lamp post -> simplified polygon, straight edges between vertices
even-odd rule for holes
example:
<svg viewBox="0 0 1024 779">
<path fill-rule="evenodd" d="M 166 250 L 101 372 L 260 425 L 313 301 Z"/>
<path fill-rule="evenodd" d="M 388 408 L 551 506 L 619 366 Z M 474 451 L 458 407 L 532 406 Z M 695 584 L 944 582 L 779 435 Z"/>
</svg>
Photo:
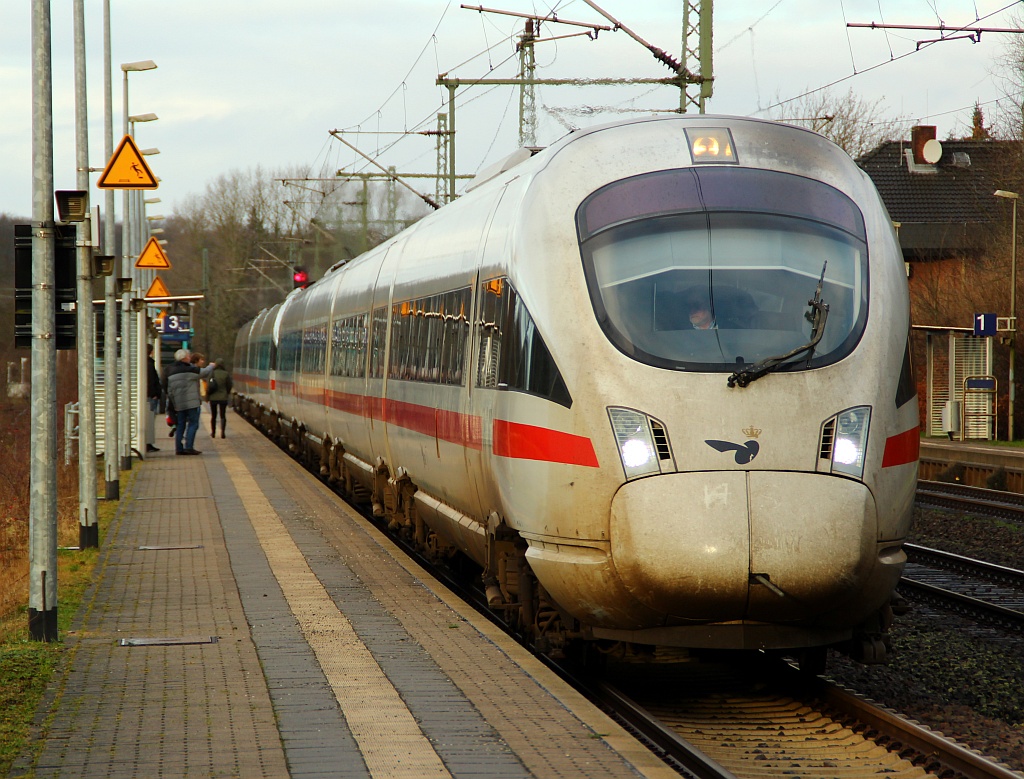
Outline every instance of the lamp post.
<svg viewBox="0 0 1024 779">
<path fill-rule="evenodd" d="M 993 196 L 1009 199 L 1013 201 L 1011 240 L 1011 275 L 1010 298 L 1010 329 L 1011 333 L 1009 363 L 1009 398 L 1008 421 L 1008 441 L 1014 441 L 1015 368 L 1016 307 L 1015 303 L 1016 281 L 1016 230 L 1018 193 L 1004 190 L 997 190 Z"/>
<path fill-rule="evenodd" d="M 129 470 L 132 465 L 131 399 L 132 383 L 132 372 L 131 325 L 130 316 L 132 311 L 128 292 L 122 294 L 121 307 L 122 322 L 121 331 L 122 378 L 121 385 L 121 417 L 119 426 L 120 456 L 120 470 Z M 134 271 L 131 252 L 131 192 L 124 189 L 123 196 L 122 258 L 122 270 L 124 277 L 132 278 Z M 128 135 L 130 129 L 128 73 L 157 69 L 156 63 L 151 60 L 124 63 L 120 65 L 123 74 L 122 129 L 124 135 Z M 141 385 L 136 388 L 137 394 L 142 395 Z"/>
<path fill-rule="evenodd" d="M 136 429 L 138 440 L 137 452 L 143 460 L 155 445 L 154 420 L 148 397 L 148 357 L 146 345 L 149 337 L 147 325 L 148 313 L 144 297 L 152 281 L 153 271 L 135 268 L 133 262 L 131 272 L 134 281 L 135 297 L 130 303 L 134 317 L 135 345 L 134 362 L 136 394 L 135 412 L 138 422 Z M 142 252 L 146 239 L 144 192 L 140 190 L 130 193 L 132 205 L 130 258 L 137 258 Z M 151 122 L 159 119 L 155 113 L 129 116 L 130 133 L 134 139 L 136 122 Z M 157 148 L 140 149 L 140 155 L 146 156 L 160 153 Z"/>
<path fill-rule="evenodd" d="M 95 365 L 96 352 L 95 313 L 92 298 L 93 277 L 92 260 L 95 247 L 92 243 L 92 229 L 91 214 L 87 212 L 82 222 L 77 225 L 77 293 L 76 318 L 79 419 L 79 545 L 82 549 L 99 546 L 99 527 L 97 519 Z M 88 139 L 88 126 L 84 0 L 75 0 L 73 12 L 74 23 L 76 159 L 76 184 L 79 189 L 89 190 Z"/>
</svg>

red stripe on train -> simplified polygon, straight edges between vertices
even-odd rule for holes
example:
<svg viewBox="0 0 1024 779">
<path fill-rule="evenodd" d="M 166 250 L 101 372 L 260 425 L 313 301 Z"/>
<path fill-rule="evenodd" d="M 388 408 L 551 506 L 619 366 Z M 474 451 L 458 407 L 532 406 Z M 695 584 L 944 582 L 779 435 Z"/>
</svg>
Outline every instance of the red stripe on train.
<svg viewBox="0 0 1024 779">
<path fill-rule="evenodd" d="M 484 441 L 482 417 L 395 400 L 328 390 L 324 392 L 323 402 L 331 408 L 357 416 L 386 422 L 425 435 L 476 450 L 482 450 Z M 589 438 L 540 427 L 496 419 L 493 424 L 493 437 L 492 450 L 495 455 L 515 459 L 526 459 L 592 467 L 599 467 L 593 444 Z M 302 392 L 303 399 L 321 403 L 319 390 L 315 393 Z M 280 382 L 284 386 L 295 386 L 292 382 Z"/>
<path fill-rule="evenodd" d="M 919 459 L 920 449 L 920 428 L 916 426 L 904 432 L 890 437 L 886 441 L 882 464 L 883 468 L 893 467 L 914 462 Z"/>
<path fill-rule="evenodd" d="M 545 428 L 502 420 L 494 420 L 492 449 L 495 455 L 513 458 L 535 460 L 593 467 L 600 467 L 592 443 L 589 438 Z"/>
</svg>

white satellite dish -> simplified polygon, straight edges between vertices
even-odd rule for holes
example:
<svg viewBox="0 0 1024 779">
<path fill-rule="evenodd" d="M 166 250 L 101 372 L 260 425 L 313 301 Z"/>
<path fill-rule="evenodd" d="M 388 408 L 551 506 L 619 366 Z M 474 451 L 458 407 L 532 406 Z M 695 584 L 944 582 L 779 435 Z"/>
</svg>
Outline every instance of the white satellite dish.
<svg viewBox="0 0 1024 779">
<path fill-rule="evenodd" d="M 942 155 L 942 147 L 940 142 L 935 139 L 931 139 L 924 143 L 922 150 L 922 155 L 926 163 L 930 164 L 934 164 L 938 162 Z"/>
</svg>

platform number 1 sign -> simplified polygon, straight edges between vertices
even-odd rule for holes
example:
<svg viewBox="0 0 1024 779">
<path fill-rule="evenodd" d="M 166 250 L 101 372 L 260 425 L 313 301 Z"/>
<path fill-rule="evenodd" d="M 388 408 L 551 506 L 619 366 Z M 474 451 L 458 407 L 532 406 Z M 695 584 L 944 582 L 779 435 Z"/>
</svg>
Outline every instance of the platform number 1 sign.
<svg viewBox="0 0 1024 779">
<path fill-rule="evenodd" d="M 974 316 L 974 336 L 994 336 L 997 332 L 997 318 L 995 313 L 976 313 Z"/>
</svg>

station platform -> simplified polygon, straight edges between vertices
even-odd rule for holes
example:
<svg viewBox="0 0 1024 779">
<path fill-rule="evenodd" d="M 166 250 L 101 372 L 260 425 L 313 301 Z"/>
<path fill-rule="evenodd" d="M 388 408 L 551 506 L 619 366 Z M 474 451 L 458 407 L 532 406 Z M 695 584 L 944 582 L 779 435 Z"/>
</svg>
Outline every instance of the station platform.
<svg viewBox="0 0 1024 779">
<path fill-rule="evenodd" d="M 936 438 L 922 438 L 920 454 L 922 459 L 946 459 L 952 461 L 960 461 L 964 460 L 1001 465 L 1014 464 L 1024 468 L 1024 448 L 1012 447 L 1003 442 L 997 442 L 978 439 L 970 439 L 962 441 L 935 437 Z"/>
<path fill-rule="evenodd" d="M 985 487 L 1024 494 L 1024 447 L 1017 445 L 1011 446 L 1006 443 L 975 439 L 961 441 L 944 438 L 924 438 L 921 440 L 919 478 L 925 480 L 955 481 L 973 487 Z"/>
<path fill-rule="evenodd" d="M 163 450 L 135 467 L 104 540 L 95 580 L 67 637 L 69 663 L 52 683 L 35 721 L 37 756 L 24 754 L 10 776 L 59 777 L 407 777 L 675 777 L 674 772 L 527 652 L 411 563 L 381 533 L 240 418 L 230 416 L 227 439 L 210 439 L 206 414 L 195 444 L 203 456 L 175 457 L 172 442 L 157 440 Z"/>
</svg>

